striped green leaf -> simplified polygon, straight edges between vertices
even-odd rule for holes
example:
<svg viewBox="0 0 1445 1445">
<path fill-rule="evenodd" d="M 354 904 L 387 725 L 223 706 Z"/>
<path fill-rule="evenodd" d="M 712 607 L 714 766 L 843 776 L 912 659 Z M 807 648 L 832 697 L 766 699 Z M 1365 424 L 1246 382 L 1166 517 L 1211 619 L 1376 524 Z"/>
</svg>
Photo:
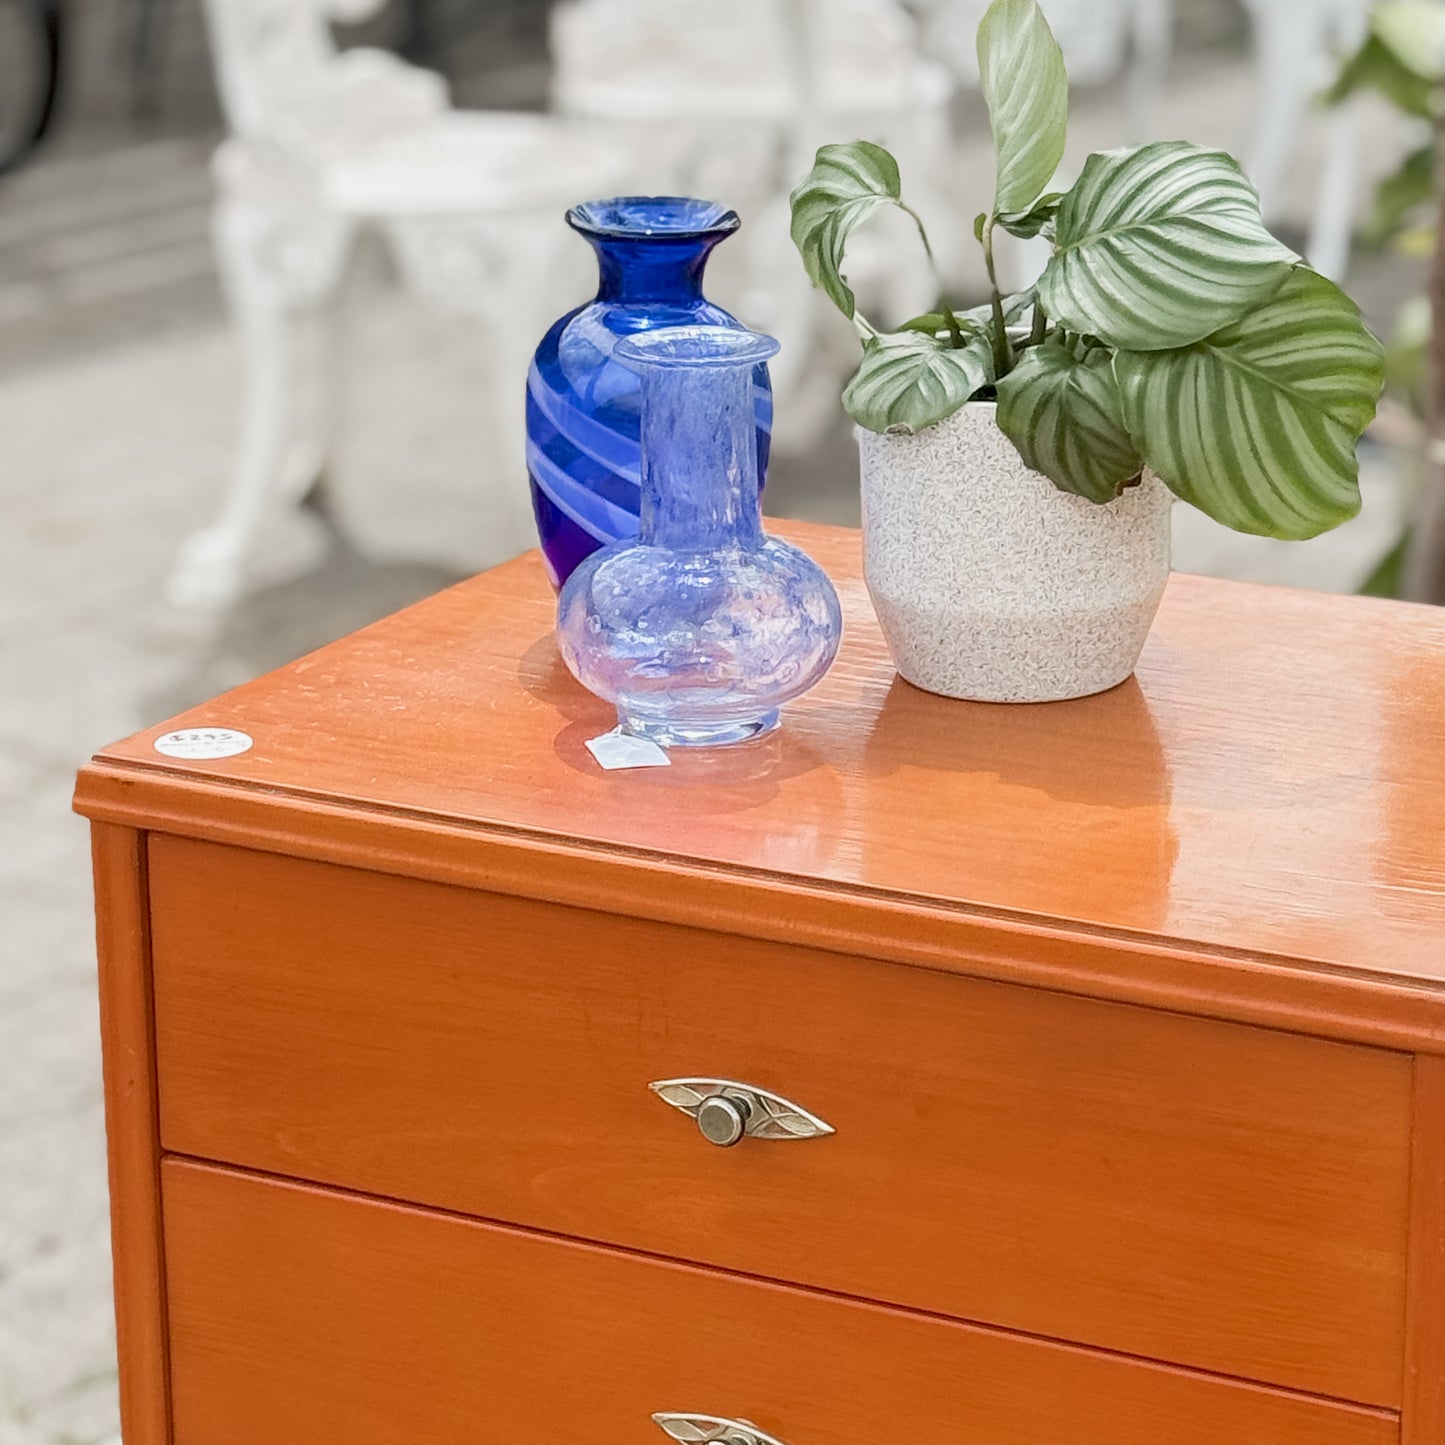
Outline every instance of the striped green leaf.
<svg viewBox="0 0 1445 1445">
<path fill-rule="evenodd" d="M 1066 330 L 1096 337 L 1117 348 L 1134 351 L 1167 350 L 1191 344 L 1240 319 L 1279 289 L 1297 257 L 1265 230 L 1256 194 L 1231 156 L 1182 142 L 1166 142 L 1091 155 L 1075 187 L 1062 199 L 1055 223 L 1056 251 L 1038 285 L 1040 300 L 1047 314 Z"/>
<path fill-rule="evenodd" d="M 1220 522 L 1239 531 L 1287 539 L 1309 539 L 1356 514 L 1360 507 L 1356 445 L 1375 413 L 1384 378 L 1384 350 L 1364 326 L 1353 302 L 1331 282 L 1302 266 L 1295 269 L 1276 294 L 1241 321 L 1192 346 L 1161 354 L 1120 353 L 1115 360 L 1126 426 L 1145 461 L 1175 493 Z"/>
<path fill-rule="evenodd" d="M 1121 399 L 1108 352 L 1092 351 L 1081 362 L 1059 341 L 1051 340 L 1025 351 L 1015 369 L 998 383 L 998 422 L 1028 466 L 1050 478 L 1060 489 L 1099 503 L 1109 502 L 1140 477 L 1143 463 L 1124 425 Z"/>
<path fill-rule="evenodd" d="M 993 312 L 991 303 L 955 312 L 955 319 L 964 335 L 977 335 L 988 331 L 993 324 Z M 931 312 L 901 323 L 899 330 L 919 331 L 945 339 L 947 335 L 947 320 L 941 312 Z M 1002 304 L 1006 326 L 1012 326 L 1019 322 L 1034 303 L 1034 296 L 1031 289 L 1003 297 Z"/>
<path fill-rule="evenodd" d="M 1041 197 L 1025 214 L 1003 217 L 1001 223 L 1010 234 L 1021 239 L 1030 239 L 1041 234 L 1051 235 L 1062 193 L 1054 192 Z"/>
<path fill-rule="evenodd" d="M 876 432 L 915 433 L 950 416 L 993 379 L 992 348 L 988 336 L 974 335 L 963 348 L 953 349 L 944 341 L 919 331 L 880 335 L 867 342 L 860 368 L 842 395 L 845 409 L 863 428 Z"/>
<path fill-rule="evenodd" d="M 947 319 L 942 312 L 932 312 L 915 317 L 900 324 L 897 330 L 917 332 L 944 339 L 948 337 L 948 326 Z M 965 336 L 978 334 L 982 326 L 966 313 L 955 313 L 954 319 Z"/>
<path fill-rule="evenodd" d="M 989 111 L 997 163 L 995 214 L 1005 218 L 1027 214 L 1056 172 L 1063 158 L 1067 130 L 1068 82 L 1062 53 L 1036 0 L 994 0 L 978 27 L 977 44 L 982 93 Z"/>
<path fill-rule="evenodd" d="M 818 151 L 813 168 L 791 194 L 791 236 L 802 257 L 809 276 L 850 319 L 855 315 L 856 301 L 841 272 L 848 235 L 883 205 L 902 204 L 898 165 L 889 152 L 867 141 L 822 146 Z"/>
</svg>

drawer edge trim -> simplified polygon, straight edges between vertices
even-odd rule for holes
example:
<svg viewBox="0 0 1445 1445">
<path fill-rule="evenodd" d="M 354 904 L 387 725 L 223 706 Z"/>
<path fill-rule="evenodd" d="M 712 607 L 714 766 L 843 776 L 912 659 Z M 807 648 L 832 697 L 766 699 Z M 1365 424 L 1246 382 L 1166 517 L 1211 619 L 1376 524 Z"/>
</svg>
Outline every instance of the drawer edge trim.
<svg viewBox="0 0 1445 1445">
<path fill-rule="evenodd" d="M 1445 1055 L 1445 994 L 1423 980 L 1414 984 L 1317 962 L 1208 949 L 1158 936 L 1109 932 L 1063 921 L 949 907 L 909 897 L 715 867 L 486 827 L 465 827 L 407 814 L 353 808 L 306 797 L 266 793 L 96 762 L 81 772 L 74 806 L 92 820 L 382 873 L 903 964 L 926 969 L 1401 1051 Z"/>
</svg>

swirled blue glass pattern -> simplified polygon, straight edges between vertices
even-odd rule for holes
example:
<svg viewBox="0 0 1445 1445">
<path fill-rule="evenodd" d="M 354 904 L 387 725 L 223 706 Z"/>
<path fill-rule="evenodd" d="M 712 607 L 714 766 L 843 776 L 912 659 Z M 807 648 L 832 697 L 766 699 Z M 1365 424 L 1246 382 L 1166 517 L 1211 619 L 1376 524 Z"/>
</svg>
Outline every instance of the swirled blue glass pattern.
<svg viewBox="0 0 1445 1445">
<path fill-rule="evenodd" d="M 740 226 L 737 214 L 713 202 L 678 197 L 622 197 L 582 204 L 567 212 L 567 222 L 591 243 L 598 257 L 600 280 L 597 298 L 557 321 L 539 344 L 528 376 L 526 410 L 528 471 L 540 540 L 554 586 L 559 587 L 583 559 L 599 547 L 637 533 L 640 504 L 640 439 L 641 381 L 636 371 L 613 358 L 618 342 L 640 332 L 679 325 L 741 328 L 741 323 L 702 296 L 703 272 L 712 249 Z M 754 372 L 759 486 L 766 472 L 771 438 L 772 396 L 765 363 Z"/>
</svg>

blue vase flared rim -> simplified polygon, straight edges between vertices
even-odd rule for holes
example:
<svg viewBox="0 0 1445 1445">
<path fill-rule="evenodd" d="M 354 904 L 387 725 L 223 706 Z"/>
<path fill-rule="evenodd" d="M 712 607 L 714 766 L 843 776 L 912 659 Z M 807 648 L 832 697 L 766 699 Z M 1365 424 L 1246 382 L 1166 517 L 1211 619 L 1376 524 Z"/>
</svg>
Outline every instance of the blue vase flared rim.
<svg viewBox="0 0 1445 1445">
<path fill-rule="evenodd" d="M 692 241 L 723 238 L 737 231 L 742 222 L 736 212 L 721 203 L 691 197 L 635 195 L 606 198 L 580 203 L 568 209 L 566 219 L 569 226 L 584 236 L 605 239 L 643 239 Z"/>
</svg>

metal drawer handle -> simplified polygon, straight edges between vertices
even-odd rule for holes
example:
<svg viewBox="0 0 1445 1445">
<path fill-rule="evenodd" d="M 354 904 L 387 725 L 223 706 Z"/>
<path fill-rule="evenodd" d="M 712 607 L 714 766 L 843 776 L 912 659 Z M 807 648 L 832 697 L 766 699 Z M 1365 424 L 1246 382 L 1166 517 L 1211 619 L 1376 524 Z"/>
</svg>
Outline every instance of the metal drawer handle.
<svg viewBox="0 0 1445 1445">
<path fill-rule="evenodd" d="M 778 1095 L 737 1081 L 701 1078 L 680 1078 L 653 1082 L 649 1086 L 663 1101 L 694 1118 L 704 1138 L 720 1147 L 731 1147 L 747 1137 L 771 1140 L 791 1140 L 824 1137 L 836 1131 L 823 1120 Z"/>
<path fill-rule="evenodd" d="M 749 1421 L 700 1414 L 664 1412 L 655 1414 L 651 1417 L 672 1439 L 687 1445 L 782 1445 L 775 1438 L 762 1432 Z"/>
</svg>

